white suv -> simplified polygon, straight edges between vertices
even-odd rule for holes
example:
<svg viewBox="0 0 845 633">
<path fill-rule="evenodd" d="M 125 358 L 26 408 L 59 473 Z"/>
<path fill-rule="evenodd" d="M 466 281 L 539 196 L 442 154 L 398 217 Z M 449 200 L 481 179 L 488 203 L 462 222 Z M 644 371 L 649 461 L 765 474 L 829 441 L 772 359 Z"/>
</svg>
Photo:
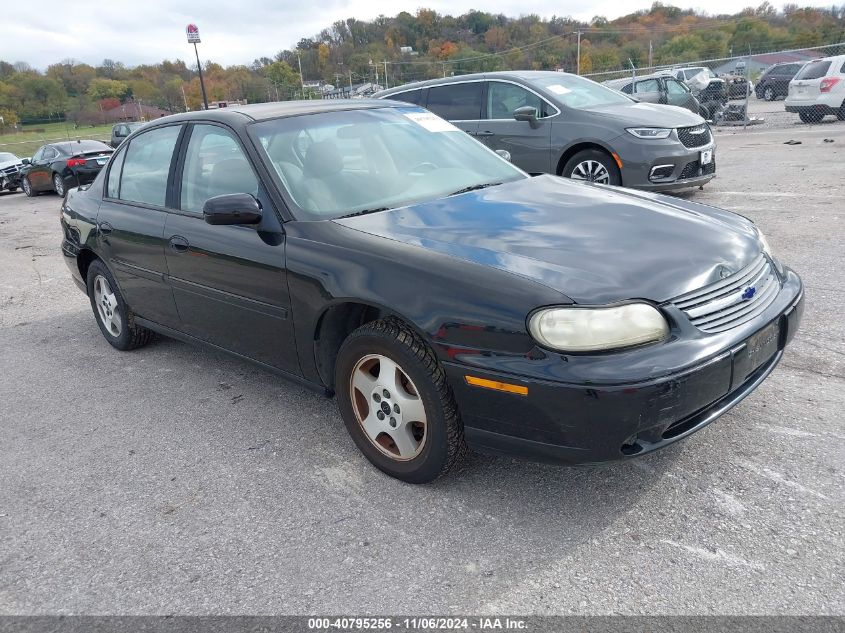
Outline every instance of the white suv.
<svg viewBox="0 0 845 633">
<path fill-rule="evenodd" d="M 804 123 L 818 122 L 827 114 L 835 115 L 841 120 L 845 120 L 845 54 L 816 60 L 807 63 L 790 82 L 785 103 L 786 111 L 798 113 Z"/>
</svg>

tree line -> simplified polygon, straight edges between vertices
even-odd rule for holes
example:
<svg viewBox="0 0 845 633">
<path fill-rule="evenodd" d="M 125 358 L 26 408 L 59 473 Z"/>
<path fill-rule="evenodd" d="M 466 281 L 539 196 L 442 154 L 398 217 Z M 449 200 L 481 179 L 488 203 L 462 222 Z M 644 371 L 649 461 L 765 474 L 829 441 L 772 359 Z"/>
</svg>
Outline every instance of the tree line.
<svg viewBox="0 0 845 633">
<path fill-rule="evenodd" d="M 845 41 L 845 5 L 826 8 L 803 8 L 791 3 L 778 10 L 767 2 L 732 15 L 708 15 L 655 2 L 651 8 L 611 20 L 598 15 L 588 22 L 554 16 L 546 20 L 533 14 L 516 18 L 475 10 L 456 17 L 426 9 L 363 21 L 352 18 L 336 22 L 315 36 L 301 39 L 294 47 L 243 65 L 224 66 L 210 61 L 202 67 L 209 99 L 257 102 L 314 97 L 313 82 L 338 86 L 368 82 L 391 85 L 451 74 L 512 69 L 560 69 L 585 73 L 684 62 L 783 49 L 809 47 Z M 180 60 L 130 67 L 108 58 L 96 67 L 67 58 L 40 71 L 23 62 L 0 61 L 0 113 L 6 125 L 19 122 L 67 119 L 81 124 L 98 122 L 103 111 L 131 100 L 174 112 L 201 108 L 201 94 L 196 68 Z"/>
</svg>

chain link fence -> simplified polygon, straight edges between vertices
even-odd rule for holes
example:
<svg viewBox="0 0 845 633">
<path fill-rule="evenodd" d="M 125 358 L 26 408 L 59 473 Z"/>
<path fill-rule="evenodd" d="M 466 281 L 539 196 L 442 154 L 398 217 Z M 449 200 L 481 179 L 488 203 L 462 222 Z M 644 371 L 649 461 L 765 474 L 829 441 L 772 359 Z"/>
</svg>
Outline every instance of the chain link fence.
<svg viewBox="0 0 845 633">
<path fill-rule="evenodd" d="M 679 63 L 615 70 L 585 74 L 588 78 L 621 90 L 645 101 L 668 103 L 681 100 L 681 95 L 671 93 L 673 87 L 664 82 L 649 82 L 645 79 L 657 74 L 683 82 L 700 101 L 700 113 L 718 128 L 747 128 L 787 129 L 797 125 L 806 125 L 797 114 L 786 112 L 784 103 L 790 80 L 808 62 L 814 59 L 845 54 L 845 42 L 829 45 L 749 54 Z M 837 123 L 837 116 L 827 116 L 814 124 L 828 125 Z M 700 74 L 703 70 L 710 82 L 705 85 Z M 723 93 L 721 99 L 717 94 L 721 89 Z"/>
</svg>

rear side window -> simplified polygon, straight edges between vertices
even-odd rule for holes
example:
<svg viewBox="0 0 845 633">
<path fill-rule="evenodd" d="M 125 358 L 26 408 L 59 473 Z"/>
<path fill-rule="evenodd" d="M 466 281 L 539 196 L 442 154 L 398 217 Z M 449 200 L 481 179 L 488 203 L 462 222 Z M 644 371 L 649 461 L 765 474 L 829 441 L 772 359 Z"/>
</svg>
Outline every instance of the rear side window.
<svg viewBox="0 0 845 633">
<path fill-rule="evenodd" d="M 248 161 L 236 139 L 226 130 L 217 126 L 197 123 L 193 128 L 187 150 L 182 178 L 181 193 L 181 210 L 200 213 L 207 199 L 220 195 L 238 193 L 247 193 L 258 196 L 258 181 Z"/>
<path fill-rule="evenodd" d="M 120 200 L 135 202 L 165 207 L 167 184 L 173 153 L 182 126 L 171 125 L 146 132 L 132 139 L 125 155 L 120 183 Z"/>
<path fill-rule="evenodd" d="M 657 79 L 650 79 L 648 80 L 642 81 L 635 83 L 635 93 L 641 94 L 644 93 L 652 93 L 659 92 L 660 88 L 659 83 Z"/>
<path fill-rule="evenodd" d="M 439 116 L 448 120 L 480 120 L 482 100 L 481 98 L 482 82 L 470 82 L 434 87 L 430 88 L 426 107 Z"/>
<path fill-rule="evenodd" d="M 794 77 L 798 80 L 808 80 L 817 79 L 825 76 L 830 68 L 831 64 L 831 61 L 820 60 L 816 61 L 810 62 Z"/>
<path fill-rule="evenodd" d="M 122 147 L 121 149 L 112 159 L 109 169 L 107 185 L 106 197 L 115 199 L 119 198 L 119 189 L 121 173 L 126 152 Z"/>
<path fill-rule="evenodd" d="M 416 90 L 408 91 L 390 95 L 385 98 L 400 101 L 416 105 L 420 105 L 421 94 L 422 90 Z"/>
<path fill-rule="evenodd" d="M 621 88 L 621 92 L 625 93 L 626 94 L 631 94 L 632 92 L 632 84 L 627 84 Z"/>
</svg>

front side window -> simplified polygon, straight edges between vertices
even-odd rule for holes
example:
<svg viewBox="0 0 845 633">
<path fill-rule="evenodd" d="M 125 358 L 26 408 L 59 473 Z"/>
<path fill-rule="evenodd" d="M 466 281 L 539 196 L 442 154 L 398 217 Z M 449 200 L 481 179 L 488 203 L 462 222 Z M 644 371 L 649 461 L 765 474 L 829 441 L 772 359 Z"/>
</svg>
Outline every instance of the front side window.
<svg viewBox="0 0 845 633">
<path fill-rule="evenodd" d="M 41 160 L 43 157 L 46 146 L 42 146 L 42 147 L 38 149 L 34 155 L 32 157 L 31 161 L 34 162 Z"/>
<path fill-rule="evenodd" d="M 124 160 L 127 152 L 122 148 L 112 159 L 108 174 L 106 197 L 115 199 L 119 198 L 120 179 Z"/>
<path fill-rule="evenodd" d="M 427 104 L 427 108 L 442 118 L 449 120 L 479 120 L 481 113 L 481 102 L 482 82 L 470 82 L 432 87 L 429 90 Z"/>
<path fill-rule="evenodd" d="M 216 196 L 235 193 L 247 193 L 258 196 L 258 181 L 240 145 L 229 131 L 218 126 L 205 124 L 198 124 L 193 127 L 185 158 L 181 187 L 180 208 L 184 211 L 201 213 L 206 200 Z"/>
<path fill-rule="evenodd" d="M 360 212 L 399 207 L 430 200 L 435 200 L 469 187 L 510 181 L 527 177 L 524 173 L 451 124 L 420 108 L 408 106 L 328 112 L 257 122 L 250 126 L 249 133 L 268 167 L 276 173 L 298 209 L 297 218 L 310 220 L 331 219 Z"/>
<path fill-rule="evenodd" d="M 545 104 L 540 97 L 518 85 L 497 81 L 493 81 L 488 83 L 487 104 L 488 119 L 512 119 L 514 110 L 522 107 L 529 106 L 536 109 L 539 117 L 547 116 L 545 109 Z"/>
<path fill-rule="evenodd" d="M 120 183 L 120 200 L 165 207 L 167 184 L 174 150 L 182 126 L 172 125 L 151 130 L 132 139 L 126 152 Z"/>
<path fill-rule="evenodd" d="M 548 73 L 556 76 L 545 76 L 538 78 L 533 78 L 529 81 L 533 86 L 538 87 L 568 107 L 577 108 L 586 108 L 596 106 L 619 104 L 630 104 L 631 100 L 620 93 L 583 77 L 561 73 Z"/>
<path fill-rule="evenodd" d="M 678 95 L 687 93 L 688 91 L 684 85 L 676 80 L 672 79 L 668 79 L 666 82 L 667 90 L 668 94 L 673 95 Z"/>
</svg>

